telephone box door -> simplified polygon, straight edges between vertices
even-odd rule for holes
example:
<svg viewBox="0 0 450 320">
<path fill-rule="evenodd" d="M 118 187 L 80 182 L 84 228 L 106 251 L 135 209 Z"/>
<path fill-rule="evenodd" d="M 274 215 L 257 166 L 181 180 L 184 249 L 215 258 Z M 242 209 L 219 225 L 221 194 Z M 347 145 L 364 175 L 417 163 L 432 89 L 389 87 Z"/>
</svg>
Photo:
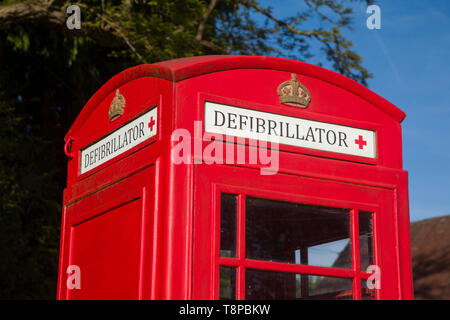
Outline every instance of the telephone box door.
<svg viewBox="0 0 450 320">
<path fill-rule="evenodd" d="M 153 245 L 152 238 L 154 223 L 153 207 L 154 199 L 154 167 L 152 166 L 127 178 L 116 182 L 86 197 L 65 205 L 63 219 L 64 237 L 62 241 L 63 260 L 59 283 L 59 299 L 147 299 L 152 298 L 151 290 L 154 285 L 151 278 L 153 271 Z"/>
<path fill-rule="evenodd" d="M 289 174 L 261 175 L 259 170 L 238 167 L 216 166 L 201 164 L 196 166 L 195 188 L 194 230 L 193 299 L 399 299 L 401 294 L 395 238 L 395 231 L 391 221 L 395 206 L 394 191 L 390 189 Z"/>
</svg>

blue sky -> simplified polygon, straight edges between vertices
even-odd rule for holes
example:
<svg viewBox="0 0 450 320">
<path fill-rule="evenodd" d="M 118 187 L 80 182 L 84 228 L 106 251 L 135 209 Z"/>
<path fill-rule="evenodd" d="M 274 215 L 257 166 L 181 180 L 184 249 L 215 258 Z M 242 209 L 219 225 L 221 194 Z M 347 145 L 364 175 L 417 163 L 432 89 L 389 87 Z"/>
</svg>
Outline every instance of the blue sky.
<svg viewBox="0 0 450 320">
<path fill-rule="evenodd" d="M 375 2 L 381 9 L 381 30 L 369 30 L 366 26 L 366 4 L 354 3 L 353 29 L 343 32 L 353 43 L 355 51 L 364 58 L 363 64 L 375 77 L 368 81 L 369 88 L 393 103 L 408 115 L 403 122 L 403 151 L 404 169 L 409 171 L 410 216 L 412 221 L 450 214 L 450 52 L 450 0 L 379 0 Z M 259 3 L 272 6 L 275 14 L 281 17 L 287 16 L 293 12 L 303 10 L 298 0 L 263 0 Z"/>
</svg>

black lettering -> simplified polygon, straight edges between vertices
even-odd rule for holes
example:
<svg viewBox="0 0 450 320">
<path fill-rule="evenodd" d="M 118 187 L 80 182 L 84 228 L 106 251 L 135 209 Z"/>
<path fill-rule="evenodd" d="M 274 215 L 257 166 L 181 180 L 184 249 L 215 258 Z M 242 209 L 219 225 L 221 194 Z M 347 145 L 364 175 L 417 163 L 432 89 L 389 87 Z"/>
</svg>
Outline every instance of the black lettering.
<svg viewBox="0 0 450 320">
<path fill-rule="evenodd" d="M 308 138 L 311 137 L 313 143 L 314 141 L 315 143 L 315 140 L 312 128 L 310 127 L 309 126 L 306 138 L 306 141 L 309 141 Z"/>
<path fill-rule="evenodd" d="M 139 124 L 139 138 L 140 138 L 145 135 L 144 130 L 143 132 L 144 128 L 144 123 L 142 122 L 140 123 Z"/>
<path fill-rule="evenodd" d="M 265 120 L 261 118 L 257 118 L 256 121 L 257 119 L 257 133 L 264 133 L 265 129 Z M 263 131 L 260 131 L 260 127 L 264 128 L 263 129 Z M 260 122 L 261 119 L 261 124 Z"/>
<path fill-rule="evenodd" d="M 216 110 L 214 111 L 215 113 L 215 124 L 213 125 L 218 126 L 223 126 L 225 122 L 225 115 L 221 112 Z M 222 124 L 219 125 L 217 119 L 218 121 L 218 114 L 221 114 L 222 118 Z"/>
<path fill-rule="evenodd" d="M 132 143 L 131 135 L 133 131 L 133 128 L 131 128 L 127 130 L 128 138 L 128 143 Z"/>
<path fill-rule="evenodd" d="M 119 144 L 116 143 L 116 141 L 117 137 L 114 138 L 113 143 L 114 141 L 114 146 L 113 150 L 114 150 L 113 152 L 115 153 L 118 149 L 115 147 L 120 146 L 120 135 L 119 137 Z"/>
<path fill-rule="evenodd" d="M 233 113 L 228 113 L 228 128 L 231 129 L 237 129 L 236 125 L 235 124 L 236 119 L 237 115 Z M 231 126 L 232 122 L 234 126 L 234 127 Z M 232 120 L 232 116 L 234 117 Z"/>
<path fill-rule="evenodd" d="M 319 128 L 315 128 L 316 133 L 318 130 L 319 134 L 319 143 L 322 143 L 322 133 L 325 132 L 325 129 Z"/>
<path fill-rule="evenodd" d="M 85 168 L 90 164 L 89 161 L 89 154 L 86 154 L 85 157 Z"/>
<path fill-rule="evenodd" d="M 328 131 L 327 132 L 326 137 L 327 141 L 330 145 L 334 145 L 336 142 L 336 135 L 334 131 L 330 130 Z M 332 138 L 332 140 L 333 142 L 330 141 L 330 132 L 332 135 L 333 140 Z"/>
<path fill-rule="evenodd" d="M 304 136 L 301 136 L 300 138 L 300 125 L 296 124 L 296 139 L 300 140 L 304 140 Z"/>
<path fill-rule="evenodd" d="M 126 146 L 128 144 L 127 133 L 126 131 L 124 134 L 124 137 L 122 147 Z"/>
<path fill-rule="evenodd" d="M 286 137 L 289 138 L 294 138 L 294 134 L 293 133 L 290 137 L 289 134 L 289 125 L 290 127 L 289 123 L 286 123 Z"/>
<path fill-rule="evenodd" d="M 243 115 L 239 115 L 239 127 L 241 131 L 244 124 L 245 126 L 247 123 L 247 122 L 242 120 L 245 116 L 245 119 L 248 119 L 248 116 Z"/>
<path fill-rule="evenodd" d="M 135 127 L 134 125 L 133 132 L 133 140 L 137 140 L 139 131 L 137 124 Z"/>
<path fill-rule="evenodd" d="M 271 131 L 273 130 L 275 135 L 279 136 L 278 135 L 276 131 L 276 125 L 277 127 L 276 121 L 272 120 L 268 120 L 268 135 L 271 135 Z"/>
<path fill-rule="evenodd" d="M 348 146 L 345 140 L 346 140 L 347 137 L 345 133 L 343 132 L 339 132 L 339 146 L 342 146 L 342 142 L 343 142 L 343 145 L 344 143 L 347 148 Z"/>
<path fill-rule="evenodd" d="M 119 134 L 118 139 L 118 146 L 117 150 L 120 150 L 123 146 L 121 143 L 121 137 Z"/>
<path fill-rule="evenodd" d="M 110 146 L 111 142 L 109 140 L 106 144 L 106 158 L 110 153 Z"/>
</svg>

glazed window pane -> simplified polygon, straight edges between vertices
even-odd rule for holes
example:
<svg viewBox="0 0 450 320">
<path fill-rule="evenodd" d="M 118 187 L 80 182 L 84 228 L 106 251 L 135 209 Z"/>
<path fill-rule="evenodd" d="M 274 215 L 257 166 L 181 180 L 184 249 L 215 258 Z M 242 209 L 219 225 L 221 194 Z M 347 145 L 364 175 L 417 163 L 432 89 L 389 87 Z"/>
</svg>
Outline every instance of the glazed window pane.
<svg viewBox="0 0 450 320">
<path fill-rule="evenodd" d="M 227 267 L 221 266 L 220 269 L 220 283 L 219 298 L 222 300 L 232 300 L 236 299 L 236 269 L 231 267 Z"/>
<path fill-rule="evenodd" d="M 230 194 L 221 194 L 221 207 L 220 218 L 221 222 L 220 235 L 220 255 L 223 257 L 236 257 L 236 245 L 237 223 L 237 196 Z"/>
<path fill-rule="evenodd" d="M 262 299 L 292 300 L 297 299 L 332 300 L 352 300 L 352 288 L 353 280 L 349 278 L 342 278 L 299 274 L 260 270 L 247 269 L 245 277 L 246 281 L 246 299 L 253 299 L 257 300 Z"/>
<path fill-rule="evenodd" d="M 350 238 L 350 215 L 348 209 L 332 208 L 257 198 L 247 197 L 246 202 L 246 258 L 253 259 L 288 263 L 341 268 L 351 268 L 352 264 Z"/>
<path fill-rule="evenodd" d="M 366 271 L 369 265 L 374 265 L 373 235 L 373 220 L 371 212 L 359 212 L 359 230 L 360 246 L 361 266 L 361 270 Z"/>
</svg>

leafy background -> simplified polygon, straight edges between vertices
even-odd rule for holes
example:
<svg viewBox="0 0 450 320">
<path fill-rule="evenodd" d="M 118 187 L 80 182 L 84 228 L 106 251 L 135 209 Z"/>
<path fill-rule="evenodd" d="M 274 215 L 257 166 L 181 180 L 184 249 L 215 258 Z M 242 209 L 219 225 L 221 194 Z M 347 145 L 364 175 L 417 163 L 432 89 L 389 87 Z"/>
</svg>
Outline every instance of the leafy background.
<svg viewBox="0 0 450 320">
<path fill-rule="evenodd" d="M 81 1 L 76 2 L 35 0 L 17 1 L 5 0 L 0 3 L 0 299 L 55 299 L 56 291 L 62 194 L 66 183 L 66 170 L 67 160 L 63 152 L 64 136 L 85 103 L 103 83 L 122 70 L 135 65 L 197 55 L 222 54 L 271 55 L 330 65 L 335 70 L 365 85 L 371 76 L 343 32 L 352 26 L 352 1 L 326 0 L 303 0 L 299 11 L 287 16 L 276 16 L 270 7 L 255 0 L 143 0 Z M 66 7 L 76 3 L 81 9 L 82 25 L 80 30 L 69 30 L 66 26 Z M 361 1 L 366 4 L 372 1 Z"/>
</svg>

